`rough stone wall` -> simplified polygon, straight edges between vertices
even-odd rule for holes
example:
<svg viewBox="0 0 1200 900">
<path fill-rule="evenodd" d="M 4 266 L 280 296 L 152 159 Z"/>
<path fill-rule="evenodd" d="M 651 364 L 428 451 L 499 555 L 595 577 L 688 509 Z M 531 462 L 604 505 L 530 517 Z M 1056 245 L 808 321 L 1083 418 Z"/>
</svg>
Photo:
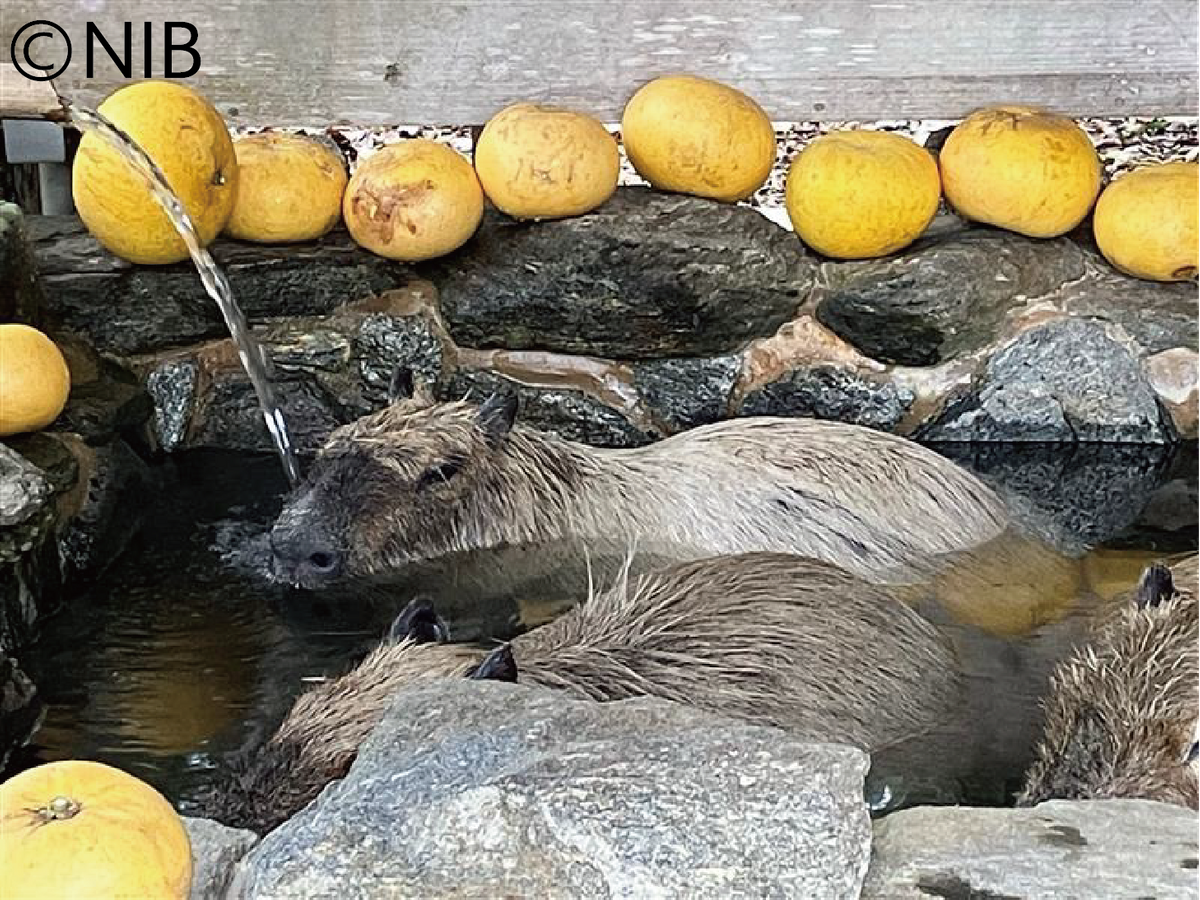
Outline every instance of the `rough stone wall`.
<svg viewBox="0 0 1200 900">
<path fill-rule="evenodd" d="M 302 448 L 313 448 L 329 429 L 381 404 L 389 371 L 408 364 L 444 398 L 515 389 L 527 422 L 604 446 L 630 446 L 733 415 L 794 415 L 841 419 L 930 441 L 1167 443 L 1197 437 L 1196 285 L 1149 283 L 1115 273 L 1081 234 L 1041 242 L 943 217 L 915 245 L 890 258 L 857 262 L 830 261 L 808 253 L 792 234 L 752 209 L 628 187 L 593 214 L 557 222 L 518 223 L 490 212 L 475 239 L 449 257 L 414 267 L 389 263 L 354 247 L 343 231 L 300 247 L 264 247 L 221 241 L 213 249 L 276 363 L 284 409 Z M 166 450 L 202 446 L 266 449 L 269 441 L 218 314 L 188 266 L 132 267 L 104 252 L 74 219 L 34 219 L 28 225 L 50 325 L 81 337 L 137 374 L 154 400 L 154 439 Z"/>
</svg>

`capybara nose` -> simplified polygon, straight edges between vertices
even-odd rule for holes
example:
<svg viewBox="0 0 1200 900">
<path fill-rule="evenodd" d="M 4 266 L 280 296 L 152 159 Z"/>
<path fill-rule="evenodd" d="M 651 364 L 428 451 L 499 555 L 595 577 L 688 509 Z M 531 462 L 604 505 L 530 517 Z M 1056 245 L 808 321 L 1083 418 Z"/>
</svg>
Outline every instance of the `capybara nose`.
<svg viewBox="0 0 1200 900">
<path fill-rule="evenodd" d="M 297 532 L 275 528 L 271 534 L 272 563 L 275 576 L 278 580 L 300 587 L 318 587 L 331 581 L 340 574 L 342 567 L 342 556 L 329 540 L 320 535 L 309 532 Z"/>
</svg>

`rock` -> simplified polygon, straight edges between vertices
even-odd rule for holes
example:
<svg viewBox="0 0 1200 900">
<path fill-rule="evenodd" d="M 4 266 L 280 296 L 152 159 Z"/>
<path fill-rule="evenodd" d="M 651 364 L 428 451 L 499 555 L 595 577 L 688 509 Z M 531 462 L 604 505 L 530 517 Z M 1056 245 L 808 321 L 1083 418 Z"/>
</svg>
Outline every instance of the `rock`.
<svg viewBox="0 0 1200 900">
<path fill-rule="evenodd" d="M 165 266 L 133 266 L 104 251 L 76 217 L 32 217 L 27 226 L 46 299 L 46 315 L 55 325 L 85 335 L 99 350 L 121 354 L 150 353 L 228 334 L 218 308 L 205 293 L 191 262 Z M 359 249 L 341 229 L 316 242 L 275 246 L 251 244 L 221 239 L 208 248 L 227 273 L 237 301 L 252 324 L 276 317 L 329 314 L 338 306 L 403 284 L 411 276 L 406 268 Z"/>
<path fill-rule="evenodd" d="M 1190 347 L 1176 347 L 1158 353 L 1144 359 L 1142 363 L 1150 385 L 1169 414 L 1175 430 L 1182 440 L 1195 440 L 1200 434 L 1200 355 Z"/>
<path fill-rule="evenodd" d="M 979 443 L 937 445 L 938 451 L 980 475 L 1001 494 L 1021 525 L 1064 553 L 1076 556 L 1091 547 L 1107 543 L 1137 520 L 1158 487 L 1164 480 L 1173 454 L 1171 447 L 1110 444 L 1082 444 L 1068 454 L 1060 446 Z"/>
<path fill-rule="evenodd" d="M 1195 897 L 1197 850 L 1195 811 L 1151 801 L 1133 800 L 1051 801 L 1026 810 L 959 807 L 919 807 L 888 815 L 875 823 L 871 865 L 862 894 L 863 900 L 927 900 L 931 897 L 956 898 L 1091 898 L 1113 900 L 1154 897 L 1161 899 Z"/>
<path fill-rule="evenodd" d="M 1110 338 L 1101 324 L 1075 319 L 1059 319 L 1027 330 L 989 359 L 985 373 L 971 391 L 951 403 L 935 420 L 918 430 L 917 438 L 932 441 L 962 441 L 1164 443 L 1174 440 L 1174 433 L 1138 362 L 1128 347 Z"/>
<path fill-rule="evenodd" d="M 1150 547 L 1167 552 L 1195 549 L 1196 511 L 1200 504 L 1197 481 L 1198 459 L 1198 447 L 1196 441 L 1188 441 L 1172 447 L 1159 480 L 1146 494 L 1143 507 L 1136 520 L 1115 534 L 1107 534 L 1101 539 L 1106 547 L 1114 548 L 1143 549 Z"/>
<path fill-rule="evenodd" d="M 869 823 L 861 795 L 866 755 L 845 746 L 804 744 L 779 730 L 750 726 L 657 699 L 598 704 L 523 686 L 460 679 L 430 682 L 402 693 L 366 744 L 345 780 L 327 789 L 310 807 L 270 834 L 240 863 L 231 893 L 235 897 L 393 896 L 448 897 L 767 897 L 843 898 L 856 896 L 868 861 Z"/>
<path fill-rule="evenodd" d="M 824 280 L 816 309 L 817 320 L 868 356 L 880 362 L 912 366 L 932 365 L 992 343 L 1009 310 L 1034 298 L 1048 294 L 1084 274 L 1085 257 L 1078 245 L 1066 238 L 1035 242 L 1001 230 L 964 226 L 951 216 L 937 222 L 926 236 L 898 256 L 855 263 L 827 263 L 822 266 Z"/>
<path fill-rule="evenodd" d="M 25 744 L 36 730 L 43 715 L 43 706 L 37 695 L 35 686 L 17 665 L 16 661 L 10 657 L 0 647 L 0 771 L 4 771 L 11 753 Z"/>
<path fill-rule="evenodd" d="M 79 581 L 95 581 L 125 549 L 141 525 L 143 512 L 155 486 L 150 468 L 123 440 L 117 439 L 110 443 L 94 448 L 79 444 L 72 448 L 79 462 L 79 486 L 60 510 L 61 523 L 58 536 L 59 552 L 65 579 Z"/>
<path fill-rule="evenodd" d="M 193 872 L 189 900 L 224 900 L 235 864 L 258 842 L 258 836 L 251 831 L 227 827 L 217 822 L 202 818 L 184 817 L 183 821 L 190 840 L 193 860 Z"/>
<path fill-rule="evenodd" d="M 422 315 L 399 316 L 378 313 L 366 316 L 362 321 L 354 341 L 354 349 L 365 400 L 371 409 L 379 408 L 387 402 L 387 393 L 393 371 L 400 366 L 409 368 L 417 380 L 432 385 L 440 382 L 443 372 L 443 346 L 429 319 Z"/>
<path fill-rule="evenodd" d="M 199 367 L 191 357 L 166 361 L 150 371 L 145 380 L 146 387 L 154 406 L 154 429 L 158 445 L 161 449 L 170 452 L 183 446 L 190 426 L 193 407 L 196 398 Z"/>
<path fill-rule="evenodd" d="M 583 216 L 538 223 L 520 223 L 490 212 L 474 239 L 458 252 L 421 269 L 438 287 L 442 312 L 453 341 L 464 347 L 545 350 L 621 359 L 716 355 L 735 350 L 751 338 L 768 336 L 793 315 L 816 269 L 797 238 L 751 209 L 682 195 L 625 187 L 598 210 Z"/>
<path fill-rule="evenodd" d="M 795 369 L 772 381 L 749 392 L 741 403 L 739 414 L 745 416 L 781 416 L 810 417 L 847 422 L 887 431 L 894 431 L 915 399 L 913 393 L 904 387 L 884 381 L 869 380 L 847 369 L 833 366 L 823 365 Z"/>
<path fill-rule="evenodd" d="M 1156 283 L 1120 274 L 1094 251 L 1088 254 L 1089 277 L 1066 284 L 1054 302 L 1064 313 L 1074 318 L 1086 318 L 1108 323 L 1121 329 L 1137 343 L 1145 354 L 1155 354 L 1175 347 L 1195 348 L 1199 337 L 1196 310 L 1196 282 Z"/>
<path fill-rule="evenodd" d="M 397 365 L 406 365 L 427 382 L 435 383 L 443 371 L 443 343 L 428 315 L 421 313 L 397 314 L 372 308 L 347 309 L 332 317 L 292 319 L 257 329 L 256 335 L 273 362 L 275 395 L 281 405 L 295 445 L 302 451 L 314 450 L 333 428 L 384 405 L 391 374 Z M 230 341 L 217 341 L 186 352 L 172 351 L 138 361 L 154 406 L 154 428 L 159 446 L 166 450 L 207 447 L 261 451 L 273 450 L 255 393 Z"/>
<path fill-rule="evenodd" d="M 627 447 L 643 445 L 654 439 L 655 435 L 641 429 L 622 413 L 596 398 L 580 390 L 533 387 L 485 370 L 461 369 L 437 388 L 437 396 L 444 400 L 457 400 L 469 395 L 478 401 L 494 393 L 516 392 L 519 402 L 518 420 L 534 428 L 556 434 L 566 439 L 603 447 Z"/>
<path fill-rule="evenodd" d="M 50 493 L 50 486 L 43 472 L 19 454 L 0 443 L 0 528 L 8 528 L 25 522 L 43 507 Z"/>
<path fill-rule="evenodd" d="M 8 445 L 0 443 L 0 650 L 11 650 L 22 645 L 31 638 L 36 620 L 58 594 L 61 576 L 56 544 L 52 537 L 55 520 L 55 497 L 59 483 L 55 473 L 49 472 L 21 450 L 30 446 L 51 446 L 63 452 L 58 442 L 40 435 L 29 435 L 7 439 Z M 67 453 L 72 482 L 75 474 L 74 463 Z"/>
<path fill-rule="evenodd" d="M 34 261 L 27 239 L 27 222 L 20 207 L 13 203 L 0 201 L 0 322 L 21 322 L 40 327 L 42 298 Z"/>
<path fill-rule="evenodd" d="M 197 399 L 187 441 L 187 446 L 269 452 L 274 446 L 269 435 L 257 396 L 249 379 L 241 369 L 224 368 L 216 372 Z M 312 379 L 276 379 L 274 394 L 290 433 L 293 445 L 300 452 L 314 452 L 334 428 L 348 419 L 328 394 Z"/>
<path fill-rule="evenodd" d="M 74 432 L 90 444 L 97 445 L 111 441 L 119 435 L 138 436 L 153 414 L 153 405 L 149 395 L 134 374 L 112 360 L 101 357 L 95 350 L 75 335 L 56 334 L 55 339 L 68 363 L 71 374 L 71 391 L 65 408 L 50 428 L 54 431 Z"/>
<path fill-rule="evenodd" d="M 693 359 L 685 358 L 638 362 L 632 366 L 634 386 L 649 409 L 666 427 L 669 432 L 674 433 L 714 422 L 726 417 L 731 393 L 741 368 L 740 356 L 727 356 Z"/>
</svg>

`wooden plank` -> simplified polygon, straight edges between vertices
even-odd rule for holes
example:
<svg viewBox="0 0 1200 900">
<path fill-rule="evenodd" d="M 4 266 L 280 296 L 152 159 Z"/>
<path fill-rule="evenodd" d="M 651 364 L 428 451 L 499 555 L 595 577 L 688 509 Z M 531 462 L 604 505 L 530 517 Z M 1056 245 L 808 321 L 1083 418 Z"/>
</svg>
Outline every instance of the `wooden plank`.
<svg viewBox="0 0 1200 900">
<path fill-rule="evenodd" d="M 134 75 L 142 76 L 142 22 L 154 23 L 152 72 L 161 76 L 163 18 L 185 19 L 196 26 L 203 65 L 191 83 L 207 94 L 232 121 L 259 124 L 476 124 L 516 99 L 548 100 L 574 106 L 615 122 L 630 92 L 656 74 L 686 70 L 736 84 L 757 98 L 775 120 L 956 117 L 981 104 L 1003 101 L 1035 101 L 1076 115 L 1194 114 L 1197 103 L 1197 5 L 1194 0 L 673 0 L 298 0 L 198 0 L 166 13 L 160 0 L 109 0 L 103 3 L 57 4 L 53 15 L 71 37 L 76 55 L 58 82 L 64 95 L 92 104 L 125 79 L 101 48 L 96 50 L 92 77 L 86 72 L 85 22 L 95 22 L 111 43 L 119 41 L 124 21 L 133 22 Z M 6 49 L 22 23 L 45 15 L 45 0 L 5 0 L 0 45 Z M 57 62 L 46 48 L 42 62 Z"/>
<path fill-rule="evenodd" d="M 64 118 L 61 102 L 51 81 L 35 81 L 25 78 L 11 63 L 0 61 L 0 119 L 35 118 Z M 7 39 L 11 44 L 11 36 Z"/>
</svg>

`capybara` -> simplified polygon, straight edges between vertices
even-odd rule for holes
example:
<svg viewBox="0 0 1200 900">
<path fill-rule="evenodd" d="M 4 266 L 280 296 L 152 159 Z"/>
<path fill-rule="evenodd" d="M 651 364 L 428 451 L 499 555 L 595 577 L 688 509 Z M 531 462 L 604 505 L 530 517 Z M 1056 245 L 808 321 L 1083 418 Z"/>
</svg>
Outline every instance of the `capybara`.
<svg viewBox="0 0 1200 900">
<path fill-rule="evenodd" d="M 636 449 L 598 449 L 517 425 L 515 395 L 494 395 L 480 404 L 465 401 L 437 403 L 423 390 L 404 400 L 412 381 L 399 373 L 390 406 L 335 431 L 321 449 L 303 483 L 288 500 L 271 533 L 274 577 L 300 587 L 317 588 L 344 576 L 374 575 L 453 552 L 576 538 L 613 543 L 677 560 L 754 551 L 790 552 L 832 562 L 855 573 L 884 579 L 945 552 L 977 545 L 1004 531 L 1009 517 L 1002 501 L 972 474 L 913 441 L 858 426 L 820 420 L 760 417 L 730 420 L 702 427 Z"/>
<path fill-rule="evenodd" d="M 434 642 L 441 627 L 428 601 L 414 601 L 402 614 L 392 636 L 355 669 L 302 695 L 267 745 L 237 763 L 229 778 L 214 790 L 205 814 L 234 825 L 268 831 L 308 803 L 329 782 L 343 776 L 399 689 L 417 679 L 468 676 L 514 679 L 602 702 L 654 695 L 756 723 L 784 727 L 811 740 L 844 742 L 871 750 L 904 740 L 933 726 L 957 703 L 961 686 L 954 651 L 938 631 L 891 593 L 827 563 L 784 554 L 756 553 L 695 561 L 625 579 L 553 621 L 493 650 Z"/>
<path fill-rule="evenodd" d="M 1046 702 L 1044 734 L 1017 803 L 1029 806 L 1048 799 L 1143 798 L 1197 807 L 1196 731 L 1198 720 L 1198 646 L 1197 558 L 1193 555 L 1169 568 L 1159 564 L 1148 567 L 1132 597 L 1124 597 L 1115 613 L 1100 620 L 1093 637 L 1055 670 Z"/>
</svg>

